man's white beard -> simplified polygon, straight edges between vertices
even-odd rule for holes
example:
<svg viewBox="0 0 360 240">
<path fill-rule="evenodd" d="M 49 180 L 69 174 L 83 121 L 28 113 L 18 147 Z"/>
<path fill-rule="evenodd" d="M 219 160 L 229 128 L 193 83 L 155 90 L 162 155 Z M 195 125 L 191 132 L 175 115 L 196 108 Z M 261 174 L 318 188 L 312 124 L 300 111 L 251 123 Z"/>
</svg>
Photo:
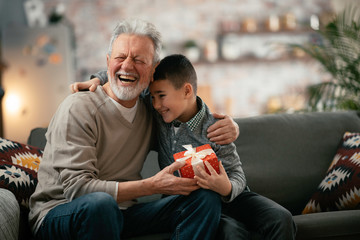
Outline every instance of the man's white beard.
<svg viewBox="0 0 360 240">
<path fill-rule="evenodd" d="M 111 89 L 117 98 L 121 100 L 126 101 L 132 100 L 136 98 L 140 95 L 142 91 L 148 87 L 148 83 L 145 83 L 139 84 L 139 82 L 134 86 L 122 87 L 124 86 L 118 86 L 116 81 L 114 78 L 110 77 L 109 80 Z"/>
</svg>

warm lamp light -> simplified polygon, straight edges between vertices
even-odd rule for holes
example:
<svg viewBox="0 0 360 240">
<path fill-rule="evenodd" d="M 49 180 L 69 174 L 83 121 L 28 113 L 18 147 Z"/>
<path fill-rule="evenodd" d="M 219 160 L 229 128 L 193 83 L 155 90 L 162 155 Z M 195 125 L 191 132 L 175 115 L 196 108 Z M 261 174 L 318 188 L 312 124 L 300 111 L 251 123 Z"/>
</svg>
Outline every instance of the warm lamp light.
<svg viewBox="0 0 360 240">
<path fill-rule="evenodd" d="M 21 99 L 19 95 L 15 94 L 9 94 L 5 99 L 5 112 L 14 114 L 18 112 L 19 112 L 21 105 Z"/>
</svg>

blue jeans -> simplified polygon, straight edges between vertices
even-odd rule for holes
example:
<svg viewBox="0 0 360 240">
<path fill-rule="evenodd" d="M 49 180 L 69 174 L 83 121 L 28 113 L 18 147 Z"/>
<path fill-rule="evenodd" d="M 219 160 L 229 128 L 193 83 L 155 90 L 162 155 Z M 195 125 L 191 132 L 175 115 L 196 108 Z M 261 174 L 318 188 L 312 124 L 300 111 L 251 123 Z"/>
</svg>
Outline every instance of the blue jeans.
<svg viewBox="0 0 360 240">
<path fill-rule="evenodd" d="M 290 240 L 295 239 L 296 231 L 296 226 L 292 217 L 292 214 L 285 208 L 273 201 L 263 196 L 257 194 L 246 189 L 243 193 L 242 193 L 230 203 L 223 203 L 222 210 L 222 214 L 220 223 L 218 236 L 222 235 L 221 239 L 250 239 L 251 233 L 256 233 L 261 235 L 261 239 L 284 240 Z M 236 219 L 235 223 L 230 219 Z M 226 229 L 221 229 L 223 227 Z"/>
<path fill-rule="evenodd" d="M 183 196 L 179 195 L 167 197 L 153 202 L 137 204 L 125 210 L 119 210 L 116 202 L 109 194 L 98 192 L 85 195 L 65 204 L 60 205 L 51 210 L 45 217 L 36 235 L 37 239 L 57 239 L 61 240 L 72 239 L 106 239 L 108 240 L 151 233 L 172 232 L 172 239 L 214 239 L 220 218 L 221 206 L 221 201 L 219 195 L 209 190 L 200 189 L 187 196 Z"/>
</svg>

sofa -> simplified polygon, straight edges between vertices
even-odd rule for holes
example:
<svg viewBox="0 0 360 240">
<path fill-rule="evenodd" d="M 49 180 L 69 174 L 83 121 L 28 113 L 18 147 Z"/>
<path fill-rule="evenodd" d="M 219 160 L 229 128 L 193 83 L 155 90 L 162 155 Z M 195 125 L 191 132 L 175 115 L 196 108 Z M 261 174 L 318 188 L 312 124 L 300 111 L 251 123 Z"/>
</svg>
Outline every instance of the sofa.
<svg viewBox="0 0 360 240">
<path fill-rule="evenodd" d="M 359 113 L 351 111 L 344 112 L 328 112 L 316 113 L 272 114 L 234 119 L 240 127 L 240 136 L 235 142 L 247 179 L 250 189 L 275 201 L 289 210 L 293 215 L 297 228 L 297 240 L 308 239 L 360 239 L 360 210 L 359 206 L 360 198 L 359 192 L 360 166 L 360 161 L 356 158 L 346 156 L 346 154 L 356 155 L 360 150 L 360 122 Z M 26 149 L 30 148 L 34 154 L 45 146 L 45 128 L 38 128 L 31 131 L 27 144 L 22 144 Z M 19 239 L 31 239 L 26 221 L 27 209 L 20 204 L 20 209 L 14 210 L 14 215 L 20 215 L 20 226 L 11 225 L 19 231 Z M 145 178 L 159 171 L 157 163 L 157 153 L 151 152 L 145 162 L 142 173 Z M 169 239 L 169 233 L 148 236 L 142 236 L 132 239 Z M 14 205 L 15 200 L 20 203 L 18 198 L 8 197 L 6 201 L 0 200 L 0 206 L 5 204 Z M 140 201 L 150 201 L 161 197 L 157 195 L 141 198 Z M 335 178 L 334 171 L 343 173 L 340 180 Z M 254 232 L 252 239 L 259 239 L 259 235 Z M 0 228 L 6 229 L 5 221 Z M 227 239 L 233 239 L 230 232 Z M 41 161 L 41 150 L 38 155 Z M 351 199 L 346 202 L 344 198 Z M 5 207 L 0 207 L 1 212 Z"/>
</svg>

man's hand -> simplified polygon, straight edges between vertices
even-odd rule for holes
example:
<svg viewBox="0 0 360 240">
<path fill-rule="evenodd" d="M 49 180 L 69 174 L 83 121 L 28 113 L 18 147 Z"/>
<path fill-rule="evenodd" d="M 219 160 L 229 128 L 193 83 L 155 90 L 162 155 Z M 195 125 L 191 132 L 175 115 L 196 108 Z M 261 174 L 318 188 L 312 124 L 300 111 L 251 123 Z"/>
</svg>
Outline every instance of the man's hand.
<svg viewBox="0 0 360 240">
<path fill-rule="evenodd" d="M 170 195 L 188 195 L 192 192 L 200 188 L 197 184 L 197 182 L 195 179 L 183 178 L 177 177 L 172 174 L 182 167 L 185 163 L 175 162 L 168 166 L 155 175 L 156 176 L 151 177 L 152 185 L 153 188 L 156 189 L 155 193 Z"/>
<path fill-rule="evenodd" d="M 202 188 L 207 189 L 209 189 L 216 192 L 225 197 L 229 195 L 231 193 L 232 187 L 231 183 L 223 166 L 221 162 L 219 162 L 219 168 L 220 170 L 219 175 L 216 171 L 211 165 L 209 162 L 205 161 L 204 162 L 210 173 L 209 175 L 204 169 L 197 165 L 198 175 L 196 175 L 194 179 L 197 180 L 197 184 Z"/>
<path fill-rule="evenodd" d="M 100 86 L 100 79 L 96 78 L 94 78 L 88 81 L 82 82 L 76 82 L 70 85 L 70 89 L 71 93 L 75 93 L 82 90 L 88 90 L 92 92 L 94 92 L 96 89 L 99 84 Z"/>
<path fill-rule="evenodd" d="M 226 115 L 221 114 L 213 113 L 213 116 L 218 119 L 221 119 L 209 127 L 207 131 L 208 133 L 207 137 L 208 137 L 210 141 L 214 142 L 217 144 L 222 145 L 229 144 L 233 142 L 238 138 L 239 134 L 239 127 L 237 123 L 230 117 Z"/>
</svg>

